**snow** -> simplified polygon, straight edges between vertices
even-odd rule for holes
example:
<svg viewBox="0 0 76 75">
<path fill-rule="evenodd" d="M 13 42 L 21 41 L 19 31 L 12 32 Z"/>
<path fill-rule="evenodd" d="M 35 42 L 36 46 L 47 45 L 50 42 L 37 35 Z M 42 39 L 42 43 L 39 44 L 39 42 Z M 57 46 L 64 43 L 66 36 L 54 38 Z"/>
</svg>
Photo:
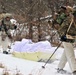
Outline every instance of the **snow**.
<svg viewBox="0 0 76 75">
<path fill-rule="evenodd" d="M 10 75 L 17 75 L 14 73 L 18 72 L 22 74 L 19 75 L 61 75 L 63 74 L 56 73 L 56 69 L 60 59 L 61 55 L 63 51 L 63 48 L 59 48 L 56 53 L 56 56 L 57 60 L 52 63 L 50 63 L 46 64 L 45 69 L 41 67 L 45 65 L 45 63 L 43 62 L 38 62 L 27 60 L 22 59 L 14 57 L 10 54 L 7 55 L 5 54 L 0 53 L 0 63 L 1 63 L 6 67 L 4 68 L 0 68 L 0 75 L 2 75 L 3 70 L 6 70 L 10 72 Z M 65 71 L 66 69 L 67 71 L 71 72 L 71 71 L 69 67 L 68 62 L 65 67 Z M 56 48 L 57 47 L 55 47 L 50 48 L 52 49 L 53 52 Z"/>
<path fill-rule="evenodd" d="M 51 60 L 55 61 L 51 63 L 47 63 L 46 66 L 45 63 L 46 62 L 37 62 L 29 60 L 27 60 L 19 58 L 13 57 L 12 54 L 3 54 L 1 50 L 2 50 L 2 48 L 0 45 L 0 75 L 3 75 L 4 72 L 9 72 L 10 74 L 8 75 L 17 75 L 18 72 L 19 74 L 20 75 L 63 75 L 58 73 L 57 74 L 56 69 L 60 60 L 60 58 L 62 54 L 64 49 L 60 47 L 58 49 L 55 54 L 55 59 L 53 60 L 52 58 Z M 64 69 L 68 71 L 68 72 L 72 72 L 71 71 L 69 67 L 68 63 L 67 63 Z M 57 47 L 51 47 L 53 46 L 49 47 L 52 53 L 54 52 Z M 28 42 L 32 43 L 32 41 L 30 40 L 28 41 L 27 39 L 26 41 L 27 44 Z M 24 44 L 26 43 L 23 41 L 24 40 L 26 39 L 24 39 L 22 40 L 23 45 Z M 42 68 L 43 65 L 44 67 L 45 64 L 45 67 L 46 68 Z M 39 42 L 39 44 L 42 43 L 44 42 Z M 47 40 L 46 43 L 47 44 L 48 44 Z M 17 42 L 15 43 L 19 43 L 21 42 Z M 75 53 L 76 55 L 76 50 Z M 3 65 L 3 69 L 2 67 Z"/>
</svg>

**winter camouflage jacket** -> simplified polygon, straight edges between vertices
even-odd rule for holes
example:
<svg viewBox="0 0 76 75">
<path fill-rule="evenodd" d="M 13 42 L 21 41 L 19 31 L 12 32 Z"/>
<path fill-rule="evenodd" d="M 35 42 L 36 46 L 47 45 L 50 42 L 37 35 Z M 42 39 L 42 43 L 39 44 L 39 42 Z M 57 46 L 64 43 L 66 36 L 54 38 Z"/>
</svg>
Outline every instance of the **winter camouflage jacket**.
<svg viewBox="0 0 76 75">
<path fill-rule="evenodd" d="M 67 32 L 67 34 L 72 36 L 76 36 L 76 24 L 73 22 L 68 32 L 67 31 L 71 22 L 71 21 L 73 17 L 73 15 L 71 14 L 69 15 L 68 15 L 61 25 L 58 30 L 58 32 L 60 36 L 61 38 L 61 36 L 66 34 Z"/>
</svg>

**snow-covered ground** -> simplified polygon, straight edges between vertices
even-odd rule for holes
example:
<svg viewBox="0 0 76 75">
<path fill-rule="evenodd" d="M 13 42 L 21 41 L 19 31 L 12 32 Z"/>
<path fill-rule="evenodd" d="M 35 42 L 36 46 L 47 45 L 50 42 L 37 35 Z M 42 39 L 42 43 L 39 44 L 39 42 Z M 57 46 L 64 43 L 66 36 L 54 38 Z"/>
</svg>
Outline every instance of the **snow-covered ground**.
<svg viewBox="0 0 76 75">
<path fill-rule="evenodd" d="M 10 54 L 7 55 L 5 54 L 0 53 L 0 64 L 3 64 L 4 68 L 0 68 L 0 75 L 2 75 L 3 71 L 4 73 L 5 71 L 11 73 L 6 75 L 17 75 L 16 73 L 21 73 L 19 74 L 18 75 L 63 75 L 56 72 L 56 70 L 57 66 L 59 62 L 59 60 L 63 51 L 63 48 L 59 48 L 55 54 L 56 54 L 56 59 L 59 59 L 57 60 L 52 63 L 50 63 L 46 64 L 45 69 L 42 68 L 42 66 L 46 63 L 42 62 L 36 62 L 28 60 L 18 58 L 14 57 Z M 65 67 L 65 70 L 69 71 L 70 73 L 71 71 L 69 67 L 68 62 Z M 55 50 L 54 46 L 53 48 L 50 48 L 54 50 Z"/>
</svg>

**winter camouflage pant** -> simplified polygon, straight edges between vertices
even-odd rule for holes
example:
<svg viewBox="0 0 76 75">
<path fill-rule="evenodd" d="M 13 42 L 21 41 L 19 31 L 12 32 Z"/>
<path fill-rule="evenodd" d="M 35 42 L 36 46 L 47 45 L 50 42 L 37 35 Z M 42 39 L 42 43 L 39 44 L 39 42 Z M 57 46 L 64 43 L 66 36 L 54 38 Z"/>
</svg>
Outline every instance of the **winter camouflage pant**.
<svg viewBox="0 0 76 75">
<path fill-rule="evenodd" d="M 66 62 L 68 62 L 71 70 L 73 71 L 71 72 L 76 71 L 76 63 L 74 51 L 72 44 L 70 43 L 63 42 L 64 49 L 63 53 L 61 57 L 61 59 L 58 66 L 59 69 L 63 69 L 65 66 Z"/>
<path fill-rule="evenodd" d="M 9 44 L 10 46 L 11 41 L 8 37 L 5 32 L 0 31 L 0 46 L 2 46 L 3 50 L 6 51 L 8 47 Z"/>
</svg>

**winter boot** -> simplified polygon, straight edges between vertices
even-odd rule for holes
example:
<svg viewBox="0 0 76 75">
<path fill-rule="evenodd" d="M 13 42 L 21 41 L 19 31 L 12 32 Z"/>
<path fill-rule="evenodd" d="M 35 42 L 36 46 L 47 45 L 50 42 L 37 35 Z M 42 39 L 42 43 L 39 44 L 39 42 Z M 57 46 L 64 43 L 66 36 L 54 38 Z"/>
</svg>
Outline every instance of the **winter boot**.
<svg viewBox="0 0 76 75">
<path fill-rule="evenodd" d="M 57 72 L 62 74 L 66 74 L 68 72 L 66 70 L 60 69 L 58 67 Z"/>
<path fill-rule="evenodd" d="M 3 54 L 8 54 L 8 52 L 7 51 L 3 51 Z"/>
<path fill-rule="evenodd" d="M 76 71 L 75 72 L 74 70 L 73 75 L 76 75 Z"/>
</svg>

